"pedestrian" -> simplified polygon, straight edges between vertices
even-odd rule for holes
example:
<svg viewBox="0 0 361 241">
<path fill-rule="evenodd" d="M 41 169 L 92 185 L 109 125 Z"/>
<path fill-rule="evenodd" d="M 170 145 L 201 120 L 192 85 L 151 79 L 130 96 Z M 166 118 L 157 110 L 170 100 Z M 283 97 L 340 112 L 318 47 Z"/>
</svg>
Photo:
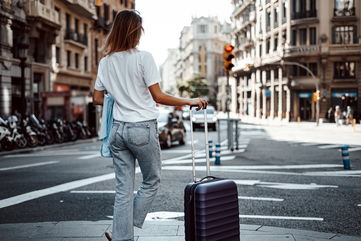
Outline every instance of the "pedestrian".
<svg viewBox="0 0 361 241">
<path fill-rule="evenodd" d="M 349 106 L 347 106 L 346 119 L 346 123 L 347 125 L 352 123 L 353 117 L 353 111 L 351 107 Z"/>
<path fill-rule="evenodd" d="M 340 124 L 342 112 L 341 111 L 340 106 L 337 105 L 335 108 L 335 113 L 334 113 L 336 125 L 339 126 Z"/>
<path fill-rule="evenodd" d="M 112 232 L 105 233 L 108 240 L 119 241 L 134 241 L 134 226 L 141 228 L 153 201 L 160 184 L 161 164 L 160 146 L 157 131 L 157 119 L 159 112 L 156 103 L 171 106 L 197 106 L 197 110 L 206 108 L 208 102 L 201 98 L 179 98 L 164 93 L 160 88 L 160 75 L 152 55 L 148 52 L 136 49 L 143 31 L 141 16 L 138 11 L 132 10 L 123 10 L 118 12 L 105 42 L 105 56 L 100 60 L 93 95 L 93 104 L 103 105 L 105 91 L 113 97 L 115 101 L 113 108 L 113 122 L 110 133 L 109 142 L 112 155 L 115 174 L 116 192 L 114 203 L 113 223 Z M 137 160 L 143 177 L 143 181 L 134 197 L 134 184 L 136 161 Z"/>
<path fill-rule="evenodd" d="M 331 107 L 330 107 L 327 113 L 328 116 L 327 116 L 330 124 L 332 121 L 333 112 L 333 108 Z"/>
</svg>

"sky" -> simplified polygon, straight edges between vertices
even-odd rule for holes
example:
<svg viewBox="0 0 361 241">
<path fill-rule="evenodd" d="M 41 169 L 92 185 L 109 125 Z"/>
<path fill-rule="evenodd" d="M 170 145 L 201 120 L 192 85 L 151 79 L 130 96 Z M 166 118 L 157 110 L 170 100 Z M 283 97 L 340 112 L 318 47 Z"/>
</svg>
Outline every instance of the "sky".
<svg viewBox="0 0 361 241">
<path fill-rule="evenodd" d="M 217 16 L 220 21 L 222 22 L 226 21 L 230 23 L 231 22 L 230 17 L 233 9 L 232 7 L 231 0 L 136 0 L 136 8 L 140 13 L 143 19 L 143 26 L 145 31 L 140 42 L 139 49 L 148 51 L 152 53 L 158 66 L 160 66 L 165 60 L 167 56 L 167 49 L 172 48 L 177 48 L 179 45 L 179 41 L 180 33 L 184 26 L 189 26 L 193 17 L 210 16 Z"/>
</svg>

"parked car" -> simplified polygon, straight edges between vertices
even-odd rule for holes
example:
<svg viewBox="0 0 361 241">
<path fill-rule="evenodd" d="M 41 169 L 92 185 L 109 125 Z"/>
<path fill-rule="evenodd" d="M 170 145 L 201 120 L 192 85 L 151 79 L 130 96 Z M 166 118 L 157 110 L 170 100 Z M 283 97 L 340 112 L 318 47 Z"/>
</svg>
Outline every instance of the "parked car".
<svg viewBox="0 0 361 241">
<path fill-rule="evenodd" d="M 216 131 L 217 129 L 217 118 L 215 108 L 212 106 L 207 106 L 207 118 L 208 128 L 213 130 Z M 201 109 L 201 110 L 193 112 L 193 120 L 192 118 L 193 126 L 193 130 L 194 132 L 197 128 L 204 127 L 204 110 Z"/>
<path fill-rule="evenodd" d="M 190 118 L 190 113 L 189 109 L 183 109 L 182 116 L 183 119 L 185 120 L 189 120 Z"/>
<path fill-rule="evenodd" d="M 179 117 L 179 116 L 169 110 L 161 110 L 158 119 L 157 118 L 158 124 L 159 140 L 161 145 L 166 148 L 170 148 L 172 146 L 172 142 L 177 141 L 178 141 L 180 145 L 184 145 L 185 143 L 185 128 L 183 122 Z"/>
</svg>

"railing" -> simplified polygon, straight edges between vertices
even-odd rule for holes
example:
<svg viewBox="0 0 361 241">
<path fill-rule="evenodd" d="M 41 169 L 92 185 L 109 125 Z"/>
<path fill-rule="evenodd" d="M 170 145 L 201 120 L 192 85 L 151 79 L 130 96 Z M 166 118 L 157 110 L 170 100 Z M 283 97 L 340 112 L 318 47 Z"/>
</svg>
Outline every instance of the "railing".
<svg viewBox="0 0 361 241">
<path fill-rule="evenodd" d="M 39 1 L 26 1 L 27 5 L 28 16 L 40 17 L 51 22 L 58 24 L 60 24 L 59 20 L 59 16 L 57 12 L 53 9 L 43 4 Z"/>
<path fill-rule="evenodd" d="M 301 12 L 293 12 L 292 14 L 292 18 L 293 20 L 298 19 L 308 18 L 317 17 L 317 10 L 307 10 L 309 11 Z"/>
<path fill-rule="evenodd" d="M 319 49 L 319 47 L 315 45 L 301 45 L 303 46 L 298 46 L 290 47 L 285 49 L 285 52 L 290 54 L 295 53 L 313 52 L 320 50 Z"/>
<path fill-rule="evenodd" d="M 72 40 L 87 46 L 88 44 L 88 37 L 86 35 L 77 33 L 73 31 L 69 30 L 67 30 L 64 38 L 66 40 Z"/>
</svg>

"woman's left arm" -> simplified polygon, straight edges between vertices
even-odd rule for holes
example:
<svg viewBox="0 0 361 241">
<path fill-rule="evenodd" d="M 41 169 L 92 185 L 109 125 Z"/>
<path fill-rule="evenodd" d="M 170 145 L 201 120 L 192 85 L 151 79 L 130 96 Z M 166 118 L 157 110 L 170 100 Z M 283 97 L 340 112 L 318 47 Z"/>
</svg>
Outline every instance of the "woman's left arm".
<svg viewBox="0 0 361 241">
<path fill-rule="evenodd" d="M 93 95 L 93 104 L 96 105 L 103 105 L 104 99 L 104 93 L 105 91 L 94 90 Z"/>
</svg>

